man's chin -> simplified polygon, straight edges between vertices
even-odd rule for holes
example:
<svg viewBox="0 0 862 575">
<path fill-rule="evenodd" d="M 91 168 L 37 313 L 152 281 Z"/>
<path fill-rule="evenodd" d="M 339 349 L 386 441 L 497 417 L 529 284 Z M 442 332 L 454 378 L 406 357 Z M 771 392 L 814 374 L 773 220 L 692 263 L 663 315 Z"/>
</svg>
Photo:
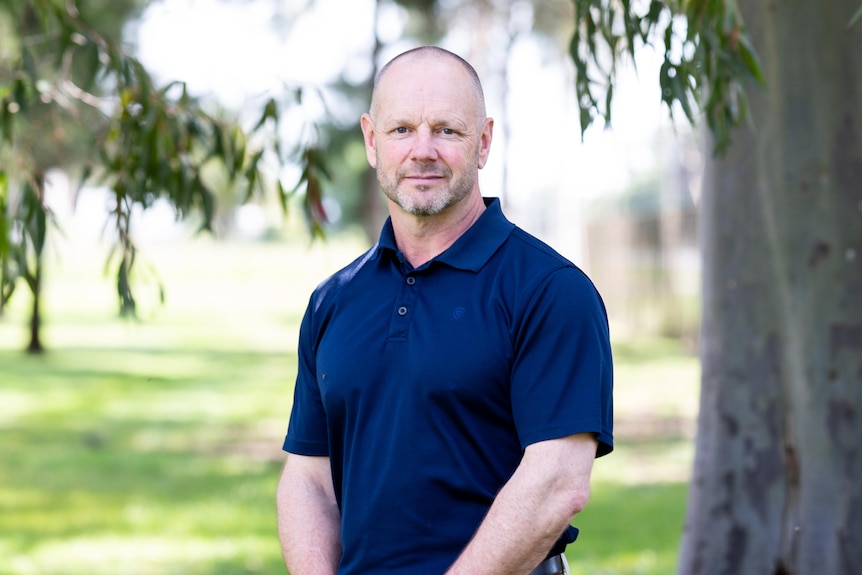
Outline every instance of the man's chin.
<svg viewBox="0 0 862 575">
<path fill-rule="evenodd" d="M 425 217 L 437 215 L 443 211 L 448 207 L 449 204 L 431 201 L 408 201 L 401 204 L 402 209 L 411 214 L 418 217 Z"/>
</svg>

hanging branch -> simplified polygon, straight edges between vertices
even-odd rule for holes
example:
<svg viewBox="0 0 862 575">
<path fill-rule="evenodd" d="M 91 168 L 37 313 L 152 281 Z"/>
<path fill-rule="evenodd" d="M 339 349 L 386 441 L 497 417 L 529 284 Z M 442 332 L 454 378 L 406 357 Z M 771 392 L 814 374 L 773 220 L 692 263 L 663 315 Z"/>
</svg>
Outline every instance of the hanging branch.
<svg viewBox="0 0 862 575">
<path fill-rule="evenodd" d="M 6 266 L 9 230 L 19 216 L 8 212 L 9 182 L 26 179 L 39 168 L 36 161 L 16 146 L 15 125 L 30 109 L 40 104 L 54 104 L 76 115 L 81 105 L 95 110 L 105 119 L 93 134 L 91 159 L 84 165 L 81 184 L 89 182 L 106 185 L 114 195 L 112 220 L 118 243 L 111 257 L 117 269 L 117 289 L 122 314 L 134 316 L 136 307 L 131 278 L 137 254 L 130 231 L 132 209 L 147 209 L 160 198 L 172 204 L 178 220 L 194 215 L 201 218 L 200 230 L 212 230 L 217 196 L 203 173 L 216 164 L 227 175 L 230 185 L 244 185 L 246 202 L 264 193 L 268 179 L 262 159 L 269 158 L 279 165 L 286 161 L 277 139 L 280 105 L 274 98 L 266 103 L 259 121 L 250 131 L 206 113 L 181 81 L 158 87 L 144 66 L 117 43 L 103 36 L 82 20 L 73 0 L 27 0 L 21 9 L 40 23 L 43 31 L 18 43 L 19 52 L 8 67 L 0 69 L 0 146 L 14 151 L 15 166 L 0 165 L 0 244 L 0 257 Z M 317 143 L 300 142 L 294 155 L 302 161 L 303 175 L 297 186 L 284 186 L 277 177 L 274 184 L 283 208 L 287 210 L 289 196 L 305 188 L 306 212 L 313 231 L 318 234 L 326 218 L 320 203 L 320 174 L 326 174 L 324 155 L 309 152 Z M 37 66 L 36 50 L 59 55 L 58 64 L 51 75 Z M 4 273 L 3 281 L 10 296 L 14 275 Z M 88 75 L 75 81 L 74 72 L 86 69 Z"/>
<path fill-rule="evenodd" d="M 627 54 L 634 60 L 635 49 L 658 42 L 663 43 L 664 60 L 659 73 L 662 100 L 673 117 L 679 107 L 689 122 L 695 124 L 698 110 L 702 112 L 715 139 L 715 153 L 723 153 L 730 141 L 730 130 L 747 118 L 747 99 L 743 81 L 751 79 L 763 86 L 766 81 L 734 0 L 653 0 L 647 5 L 629 0 L 573 0 L 575 8 L 575 30 L 569 47 L 576 69 L 575 85 L 580 111 L 581 137 L 597 116 L 610 126 L 616 66 L 622 55 Z"/>
</svg>

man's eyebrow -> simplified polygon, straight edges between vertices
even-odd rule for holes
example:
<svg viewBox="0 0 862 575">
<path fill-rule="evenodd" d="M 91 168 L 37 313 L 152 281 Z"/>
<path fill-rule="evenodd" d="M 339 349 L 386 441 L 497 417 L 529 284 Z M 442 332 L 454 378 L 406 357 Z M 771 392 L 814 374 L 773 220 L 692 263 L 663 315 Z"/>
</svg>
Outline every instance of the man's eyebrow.
<svg viewBox="0 0 862 575">
<path fill-rule="evenodd" d="M 435 118 L 430 121 L 432 126 L 447 126 L 461 128 L 465 128 L 469 125 L 463 118 L 457 117 L 448 117 L 444 118 Z"/>
<path fill-rule="evenodd" d="M 448 127 L 464 131 L 471 125 L 462 118 L 456 117 L 441 117 L 439 118 L 431 118 L 428 122 L 432 128 Z M 417 121 L 406 116 L 390 116 L 381 118 L 380 117 L 378 125 L 381 129 L 393 129 L 397 127 L 407 126 L 410 127 L 416 125 Z M 417 123 L 422 123 L 426 120 L 422 120 Z"/>
<path fill-rule="evenodd" d="M 413 122 L 405 116 L 385 116 L 382 118 L 380 118 L 379 123 L 385 127 L 395 126 L 412 125 Z"/>
</svg>

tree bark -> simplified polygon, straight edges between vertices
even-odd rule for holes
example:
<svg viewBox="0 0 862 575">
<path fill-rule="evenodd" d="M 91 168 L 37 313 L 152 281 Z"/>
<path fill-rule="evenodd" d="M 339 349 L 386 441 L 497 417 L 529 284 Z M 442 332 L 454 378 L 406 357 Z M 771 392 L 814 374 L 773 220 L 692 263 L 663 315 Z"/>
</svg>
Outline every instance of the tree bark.
<svg viewBox="0 0 862 575">
<path fill-rule="evenodd" d="M 754 127 L 737 130 L 726 156 L 708 162 L 702 208 L 703 285 L 702 392 L 694 469 L 678 572 L 687 575 L 807 575 L 811 574 L 848 575 L 862 573 L 862 331 L 862 51 L 862 23 L 847 28 L 860 0 L 762 2 L 758 0 L 738 1 L 761 59 L 768 88 L 747 87 Z"/>
</svg>

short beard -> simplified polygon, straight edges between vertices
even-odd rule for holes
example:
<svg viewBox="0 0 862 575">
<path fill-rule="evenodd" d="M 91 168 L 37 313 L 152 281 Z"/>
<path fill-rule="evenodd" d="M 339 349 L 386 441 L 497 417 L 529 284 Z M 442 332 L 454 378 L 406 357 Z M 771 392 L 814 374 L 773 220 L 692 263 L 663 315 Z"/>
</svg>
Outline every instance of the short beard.
<svg viewBox="0 0 862 575">
<path fill-rule="evenodd" d="M 403 191 L 399 186 L 404 174 L 400 169 L 394 180 L 384 177 L 378 170 L 378 181 L 386 197 L 406 212 L 417 217 L 426 217 L 438 215 L 461 201 L 470 194 L 477 180 L 477 174 L 466 174 L 463 178 L 456 180 L 449 179 L 452 175 L 450 170 L 446 168 L 442 174 L 448 181 L 448 186 L 436 191 L 429 191 L 433 188 L 426 186 L 416 186 L 416 191 L 423 195 L 418 198 L 413 194 Z M 423 194 L 428 194 L 431 198 L 425 198 Z"/>
<path fill-rule="evenodd" d="M 389 197 L 406 212 L 418 217 L 427 217 L 436 215 L 442 212 L 454 204 L 454 198 L 445 196 L 437 196 L 432 199 L 430 203 L 420 203 L 408 197 L 403 197 L 400 193 L 396 193 L 395 199 Z M 418 191 L 424 191 L 421 186 Z"/>
</svg>

